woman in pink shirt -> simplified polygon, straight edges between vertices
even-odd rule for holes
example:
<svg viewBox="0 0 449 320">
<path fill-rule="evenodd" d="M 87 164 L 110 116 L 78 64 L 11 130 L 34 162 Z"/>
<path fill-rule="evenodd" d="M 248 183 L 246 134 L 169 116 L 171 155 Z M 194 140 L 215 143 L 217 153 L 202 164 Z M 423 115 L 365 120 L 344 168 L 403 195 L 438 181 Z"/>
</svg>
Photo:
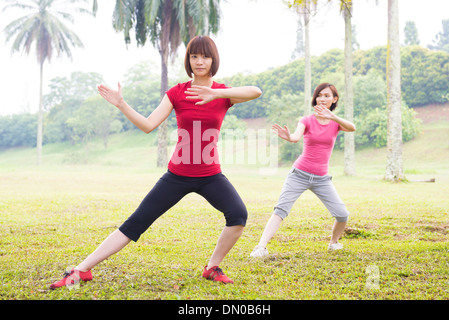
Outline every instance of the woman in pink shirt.
<svg viewBox="0 0 449 320">
<path fill-rule="evenodd" d="M 335 86 L 328 83 L 322 83 L 315 89 L 312 100 L 315 114 L 303 117 L 299 122 L 296 130 L 292 135 L 286 125 L 282 127 L 277 124 L 273 124 L 273 129 L 279 137 L 289 142 L 296 143 L 303 137 L 303 152 L 294 163 L 284 183 L 278 202 L 274 208 L 273 214 L 268 222 L 260 241 L 251 254 L 252 257 L 260 257 L 268 254 L 267 245 L 278 229 L 282 221 L 289 213 L 294 203 L 305 190 L 310 190 L 317 195 L 336 220 L 333 227 L 331 239 L 329 245 L 330 250 L 342 249 L 342 245 L 338 241 L 346 225 L 349 213 L 334 187 L 332 183 L 332 177 L 328 175 L 329 160 L 339 131 L 351 132 L 356 130 L 354 124 L 337 116 L 332 112 L 337 106 L 339 97 Z"/>
</svg>

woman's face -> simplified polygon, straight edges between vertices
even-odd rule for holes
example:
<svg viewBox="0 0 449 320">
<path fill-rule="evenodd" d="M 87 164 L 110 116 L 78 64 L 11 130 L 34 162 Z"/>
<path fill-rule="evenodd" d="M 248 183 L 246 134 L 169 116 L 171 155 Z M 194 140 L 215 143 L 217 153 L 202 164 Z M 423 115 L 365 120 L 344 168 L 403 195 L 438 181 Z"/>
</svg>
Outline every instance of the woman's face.
<svg viewBox="0 0 449 320">
<path fill-rule="evenodd" d="M 207 56 L 202 54 L 190 54 L 190 65 L 193 72 L 195 76 L 210 76 L 210 72 L 213 60 L 212 57 Z"/>
<path fill-rule="evenodd" d="M 338 99 L 338 97 L 334 97 L 331 89 L 327 87 L 321 91 L 320 92 L 317 97 L 316 100 L 317 105 L 320 105 L 325 107 L 329 110 L 333 103 L 335 103 Z"/>
</svg>

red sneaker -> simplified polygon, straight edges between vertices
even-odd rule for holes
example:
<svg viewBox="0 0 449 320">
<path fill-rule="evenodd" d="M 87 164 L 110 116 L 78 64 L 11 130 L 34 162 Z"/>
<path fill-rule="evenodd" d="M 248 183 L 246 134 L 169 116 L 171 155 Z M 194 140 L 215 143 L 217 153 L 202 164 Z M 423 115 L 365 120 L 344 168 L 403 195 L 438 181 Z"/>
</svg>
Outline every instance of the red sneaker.
<svg viewBox="0 0 449 320">
<path fill-rule="evenodd" d="M 207 266 L 205 266 L 202 276 L 209 280 L 222 282 L 223 283 L 235 283 L 223 273 L 222 269 L 217 266 L 215 266 L 207 270 Z"/>
<path fill-rule="evenodd" d="M 90 270 L 86 272 L 82 272 L 78 270 L 73 269 L 69 271 L 71 272 L 64 272 L 64 278 L 50 285 L 50 289 L 54 289 L 65 286 L 72 286 L 81 281 L 88 281 L 92 280 L 92 275 Z"/>
</svg>

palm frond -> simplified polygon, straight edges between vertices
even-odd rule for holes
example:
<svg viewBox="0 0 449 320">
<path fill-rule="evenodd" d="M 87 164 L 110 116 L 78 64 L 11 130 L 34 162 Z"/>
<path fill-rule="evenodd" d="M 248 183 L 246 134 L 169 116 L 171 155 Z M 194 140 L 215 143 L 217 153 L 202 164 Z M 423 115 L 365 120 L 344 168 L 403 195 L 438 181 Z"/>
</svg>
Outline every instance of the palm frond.
<svg viewBox="0 0 449 320">
<path fill-rule="evenodd" d="M 115 30 L 123 32 L 126 44 L 130 44 L 130 32 L 134 27 L 136 34 L 137 45 L 144 45 L 147 39 L 161 51 L 161 46 L 168 46 L 168 51 L 172 57 L 176 54 L 177 49 L 182 42 L 187 43 L 192 35 L 203 34 L 217 33 L 219 29 L 220 17 L 220 0 L 116 0 L 113 16 L 113 25 Z M 170 26 L 161 28 L 168 14 L 170 14 Z M 164 8 L 169 11 L 164 12 Z M 166 48 L 162 51 L 166 52 Z"/>
<path fill-rule="evenodd" d="M 150 25 L 156 22 L 161 15 L 161 10 L 163 6 L 164 0 L 152 0 L 150 1 L 145 1 L 145 16 L 146 22 L 149 26 Z"/>
<path fill-rule="evenodd" d="M 98 10 L 98 4 L 97 0 L 93 0 L 92 11 L 93 16 L 96 16 L 96 14 Z"/>
<path fill-rule="evenodd" d="M 38 5 L 35 1 L 26 1 L 22 1 L 22 2 L 14 0 L 3 0 L 2 2 L 10 3 L 3 7 L 2 11 L 5 11 L 12 8 L 16 8 L 24 10 L 34 10 L 34 11 L 38 10 L 39 6 Z"/>
<path fill-rule="evenodd" d="M 220 6 L 220 1 L 218 0 L 210 0 L 209 3 L 209 14 L 208 33 L 216 34 L 218 32 L 219 28 L 221 15 Z"/>
<path fill-rule="evenodd" d="M 31 14 L 31 15 L 18 19 L 9 24 L 5 29 L 6 36 L 7 42 L 15 35 L 15 39 L 11 48 L 12 53 L 20 50 L 21 48 L 28 54 L 30 50 L 30 46 L 26 44 L 33 40 L 33 35 L 38 26 L 39 20 L 36 14 Z"/>
<path fill-rule="evenodd" d="M 50 46 L 55 49 L 58 56 L 64 53 L 71 59 L 72 58 L 71 47 L 76 48 L 74 47 L 85 48 L 78 36 L 58 19 L 57 17 L 51 15 L 45 25 L 46 30 L 49 35 L 50 42 Z"/>
<path fill-rule="evenodd" d="M 4 28 L 4 32 L 6 36 L 6 40 L 9 41 L 11 37 L 12 37 L 20 31 L 26 24 L 28 20 L 32 19 L 35 15 L 35 13 L 33 13 L 26 16 L 21 17 L 11 22 Z"/>
<path fill-rule="evenodd" d="M 34 43 L 36 50 L 36 56 L 39 63 L 43 63 L 46 60 L 51 61 L 54 50 L 60 57 L 64 52 L 70 59 L 72 56 L 71 51 L 71 47 L 84 47 L 78 36 L 60 21 L 58 15 L 65 20 L 73 21 L 71 14 L 63 11 L 50 11 L 50 5 L 56 5 L 56 0 L 29 0 L 36 4 L 35 12 L 14 20 L 7 25 L 4 30 L 7 43 L 14 37 L 14 41 L 11 48 L 12 52 L 23 50 L 28 55 L 31 51 Z M 24 2 L 17 2 L 16 5 L 20 5 L 26 7 Z"/>
<path fill-rule="evenodd" d="M 123 31 L 124 35 L 125 43 L 130 43 L 130 31 L 133 27 L 135 19 L 134 18 L 135 6 L 136 0 L 116 0 L 116 4 L 113 12 L 112 21 L 113 26 L 114 30 L 119 31 Z"/>
<path fill-rule="evenodd" d="M 186 28 L 187 18 L 187 5 L 185 0 L 179 0 L 177 1 L 173 1 L 173 12 L 175 19 L 171 20 L 176 20 L 178 23 L 177 30 L 178 34 L 179 32 L 183 33 Z"/>
</svg>

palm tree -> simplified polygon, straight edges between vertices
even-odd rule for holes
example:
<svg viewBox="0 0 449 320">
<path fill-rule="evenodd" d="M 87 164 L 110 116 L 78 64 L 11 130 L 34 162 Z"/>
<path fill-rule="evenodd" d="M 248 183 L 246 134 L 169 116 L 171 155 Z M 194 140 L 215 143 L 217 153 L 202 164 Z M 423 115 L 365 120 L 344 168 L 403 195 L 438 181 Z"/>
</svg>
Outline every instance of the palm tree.
<svg viewBox="0 0 449 320">
<path fill-rule="evenodd" d="M 387 55 L 387 104 L 388 108 L 387 143 L 387 163 L 385 176 L 385 180 L 392 181 L 401 181 L 405 179 L 403 171 L 402 150 L 402 125 L 401 102 L 401 68 L 400 45 L 399 37 L 398 0 L 388 0 L 388 32 Z"/>
<path fill-rule="evenodd" d="M 187 44 L 191 37 L 201 34 L 207 35 L 218 32 L 220 19 L 219 0 L 124 0 L 117 0 L 113 15 L 113 26 L 116 31 L 123 31 L 126 44 L 131 43 L 130 30 L 135 29 L 137 45 L 145 45 L 148 38 L 158 50 L 161 57 L 161 100 L 168 88 L 168 57 L 174 58 L 181 43 Z M 167 165 L 167 125 L 165 121 L 158 129 L 158 151 L 157 166 L 162 167 Z"/>
<path fill-rule="evenodd" d="M 318 0 L 294 0 L 290 2 L 286 2 L 290 8 L 294 7 L 298 15 L 304 19 L 304 55 L 305 63 L 304 86 L 304 115 L 309 115 L 311 112 L 311 95 L 312 91 L 311 84 L 311 69 L 310 46 L 310 38 L 309 34 L 310 26 L 310 20 L 312 9 L 315 10 L 317 5 Z"/>
<path fill-rule="evenodd" d="M 353 90 L 352 77 L 353 71 L 352 52 L 353 48 L 352 37 L 352 24 L 353 0 L 340 0 L 340 9 L 343 13 L 345 24 L 345 42 L 344 53 L 345 57 L 344 61 L 345 67 L 345 101 L 344 105 L 345 113 L 345 118 L 349 121 L 353 122 Z M 350 176 L 356 175 L 355 162 L 355 141 L 354 132 L 346 132 L 344 138 L 344 174 Z"/>
<path fill-rule="evenodd" d="M 43 79 L 43 68 L 45 61 L 50 62 L 55 52 L 60 57 L 63 53 L 72 59 L 71 47 L 78 47 L 83 48 L 83 44 L 77 35 L 61 22 L 60 18 L 73 22 L 73 17 L 72 12 L 89 12 L 80 6 L 74 6 L 73 1 L 43 0 L 3 0 L 8 3 L 3 9 L 4 10 L 11 8 L 19 8 L 29 12 L 28 14 L 13 21 L 6 26 L 4 30 L 7 42 L 12 38 L 15 37 L 11 50 L 12 53 L 19 51 L 24 51 L 28 56 L 34 46 L 40 69 L 40 79 L 39 100 L 38 119 L 37 142 L 37 164 L 40 165 L 42 156 L 43 106 L 42 101 Z"/>
</svg>

